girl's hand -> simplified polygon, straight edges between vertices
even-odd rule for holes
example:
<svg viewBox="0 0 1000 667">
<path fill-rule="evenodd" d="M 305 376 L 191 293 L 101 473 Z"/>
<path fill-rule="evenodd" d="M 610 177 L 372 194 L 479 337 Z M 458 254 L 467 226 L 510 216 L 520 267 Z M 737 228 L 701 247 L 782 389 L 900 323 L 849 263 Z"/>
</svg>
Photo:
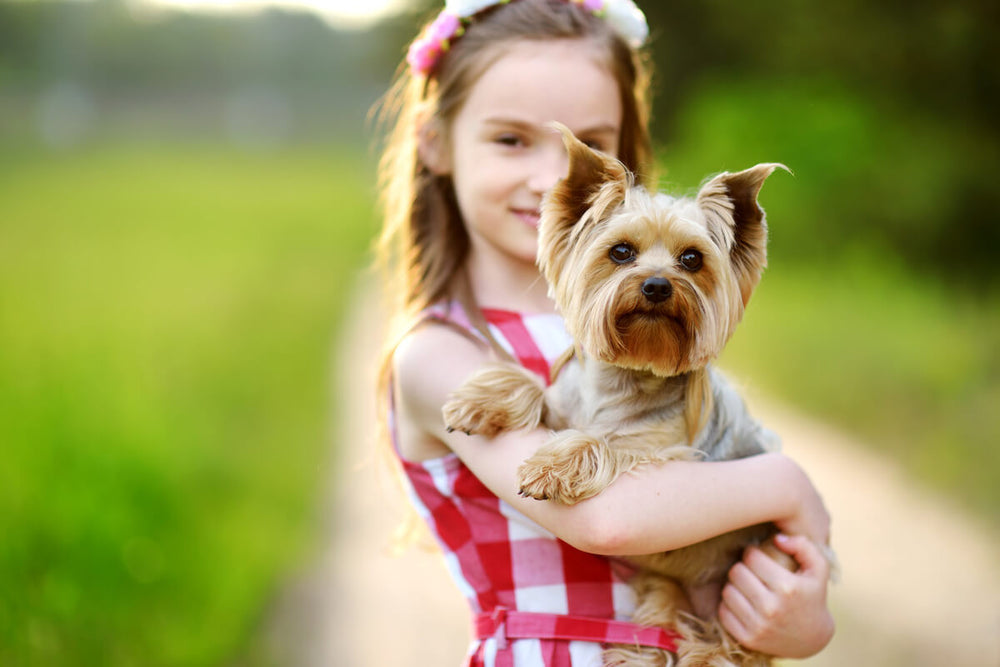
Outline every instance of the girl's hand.
<svg viewBox="0 0 1000 667">
<path fill-rule="evenodd" d="M 830 571 L 830 565 L 820 549 L 807 537 L 779 534 L 774 540 L 778 547 L 798 561 L 799 571 L 791 572 L 755 546 L 747 550 L 742 561 L 731 568 L 728 581 L 723 590 L 719 618 L 726 630 L 741 644 L 750 649 L 785 658 L 803 658 L 816 654 L 828 644 L 834 633 L 834 622 L 826 604 L 826 594 Z"/>
</svg>

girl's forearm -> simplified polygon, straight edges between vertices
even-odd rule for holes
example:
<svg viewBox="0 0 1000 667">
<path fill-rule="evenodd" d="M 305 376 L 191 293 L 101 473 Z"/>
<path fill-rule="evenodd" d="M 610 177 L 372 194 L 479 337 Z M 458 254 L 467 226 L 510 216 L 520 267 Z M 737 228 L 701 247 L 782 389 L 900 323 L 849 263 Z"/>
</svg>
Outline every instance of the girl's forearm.
<svg viewBox="0 0 1000 667">
<path fill-rule="evenodd" d="M 742 527 L 770 521 L 791 532 L 813 533 L 808 536 L 818 541 L 824 540 L 827 520 L 822 504 L 802 470 L 788 458 L 779 454 L 765 454 L 744 459 L 716 463 L 676 462 L 640 469 L 619 479 L 597 496 L 567 510 L 565 524 L 557 531 L 563 539 L 584 550 L 607 555 L 643 554 L 680 548 Z"/>
<path fill-rule="evenodd" d="M 643 466 L 623 476 L 595 496 L 574 506 L 519 497 L 517 468 L 551 437 L 548 431 L 504 433 L 492 440 L 455 433 L 444 435 L 451 448 L 492 492 L 564 541 L 586 552 L 608 555 L 628 555 L 653 553 L 687 546 L 736 529 L 770 521 L 787 533 L 803 534 L 821 544 L 825 541 L 829 522 L 821 501 L 803 471 L 789 458 L 781 454 L 766 454 L 725 462 L 671 462 L 656 466 Z"/>
</svg>

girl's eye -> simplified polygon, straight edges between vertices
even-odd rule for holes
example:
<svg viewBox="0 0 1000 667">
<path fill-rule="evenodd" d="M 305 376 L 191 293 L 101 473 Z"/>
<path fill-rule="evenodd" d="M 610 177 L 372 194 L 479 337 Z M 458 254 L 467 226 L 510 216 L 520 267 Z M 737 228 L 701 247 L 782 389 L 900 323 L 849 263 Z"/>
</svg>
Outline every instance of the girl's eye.
<svg viewBox="0 0 1000 667">
<path fill-rule="evenodd" d="M 499 135 L 495 140 L 495 142 L 504 146 L 513 147 L 518 147 L 523 145 L 524 143 L 519 136 L 510 134 Z"/>
<path fill-rule="evenodd" d="M 701 268 L 703 264 L 703 258 L 702 253 L 694 249 L 687 249 L 680 255 L 679 260 L 682 267 L 688 271 L 695 272 Z"/>
<path fill-rule="evenodd" d="M 625 264 L 633 261 L 636 257 L 636 251 L 634 247 L 627 243 L 624 243 L 613 246 L 608 254 L 611 260 L 618 264 Z"/>
</svg>

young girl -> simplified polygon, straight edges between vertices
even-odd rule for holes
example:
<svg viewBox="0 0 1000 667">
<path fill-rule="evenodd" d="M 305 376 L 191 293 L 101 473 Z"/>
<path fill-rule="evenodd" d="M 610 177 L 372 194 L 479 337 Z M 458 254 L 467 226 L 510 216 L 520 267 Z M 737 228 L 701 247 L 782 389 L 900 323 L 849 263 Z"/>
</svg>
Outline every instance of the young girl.
<svg viewBox="0 0 1000 667">
<path fill-rule="evenodd" d="M 382 396 L 387 427 L 413 503 L 440 544 L 453 577 L 472 608 L 474 637 L 467 665 L 600 665 L 603 644 L 621 641 L 671 649 L 673 636 L 627 623 L 635 601 L 627 584 L 631 571 L 617 556 L 672 550 L 751 524 L 774 521 L 783 533 L 778 542 L 801 566 L 793 574 L 754 548 L 732 569 L 717 612 L 726 629 L 746 647 L 785 657 L 806 657 L 826 646 L 834 627 L 825 604 L 829 568 L 816 545 L 828 542 L 829 519 L 820 498 L 800 468 L 779 453 L 720 463 L 679 462 L 647 467 L 619 479 L 598 496 L 573 506 L 519 497 L 516 468 L 549 437 L 545 431 L 510 433 L 491 439 L 446 432 L 440 411 L 450 392 L 482 364 L 497 358 L 512 359 L 548 378 L 551 363 L 571 344 L 534 263 L 541 198 L 567 170 L 567 159 L 560 136 L 547 126 L 558 120 L 593 147 L 616 156 L 648 183 L 651 152 L 647 124 L 648 69 L 639 49 L 648 34 L 644 17 L 630 0 L 452 0 L 414 43 L 394 89 L 393 129 L 380 167 L 386 214 L 380 254 L 390 272 L 386 285 L 395 302 L 397 334 L 390 337 L 382 369 Z"/>
</svg>

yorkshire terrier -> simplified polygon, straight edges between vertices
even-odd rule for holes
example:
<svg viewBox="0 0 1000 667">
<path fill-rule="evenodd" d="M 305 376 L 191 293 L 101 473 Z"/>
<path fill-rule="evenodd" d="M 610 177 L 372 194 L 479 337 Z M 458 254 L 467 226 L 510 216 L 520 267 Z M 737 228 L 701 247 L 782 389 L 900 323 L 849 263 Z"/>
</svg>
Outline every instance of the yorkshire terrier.
<svg viewBox="0 0 1000 667">
<path fill-rule="evenodd" d="M 767 222 L 756 198 L 765 180 L 780 164 L 761 164 L 738 173 L 724 173 L 709 180 L 694 197 L 677 198 L 638 187 L 622 163 L 584 145 L 565 127 L 557 125 L 569 154 L 568 175 L 555 186 L 543 203 L 539 234 L 538 263 L 574 343 L 571 362 L 564 364 L 547 390 L 532 373 L 512 363 L 491 364 L 469 378 L 442 409 L 447 428 L 491 437 L 503 431 L 545 426 L 554 431 L 552 438 L 519 468 L 520 494 L 572 505 L 599 493 L 621 475 L 641 465 L 680 459 L 721 460 L 745 457 L 778 448 L 775 440 L 748 415 L 741 397 L 709 363 L 718 356 L 737 325 L 766 265 Z M 631 583 L 637 594 L 636 623 L 680 631 L 676 667 L 770 666 L 770 657 L 739 647 L 714 616 L 728 571 L 741 557 L 746 545 L 766 543 L 776 530 L 770 523 L 739 530 L 675 551 L 628 559 L 639 568 Z M 658 649 L 619 645 L 605 651 L 606 665 L 674 666 L 674 655 Z M 772 546 L 768 549 L 794 571 L 792 560 Z"/>
</svg>

